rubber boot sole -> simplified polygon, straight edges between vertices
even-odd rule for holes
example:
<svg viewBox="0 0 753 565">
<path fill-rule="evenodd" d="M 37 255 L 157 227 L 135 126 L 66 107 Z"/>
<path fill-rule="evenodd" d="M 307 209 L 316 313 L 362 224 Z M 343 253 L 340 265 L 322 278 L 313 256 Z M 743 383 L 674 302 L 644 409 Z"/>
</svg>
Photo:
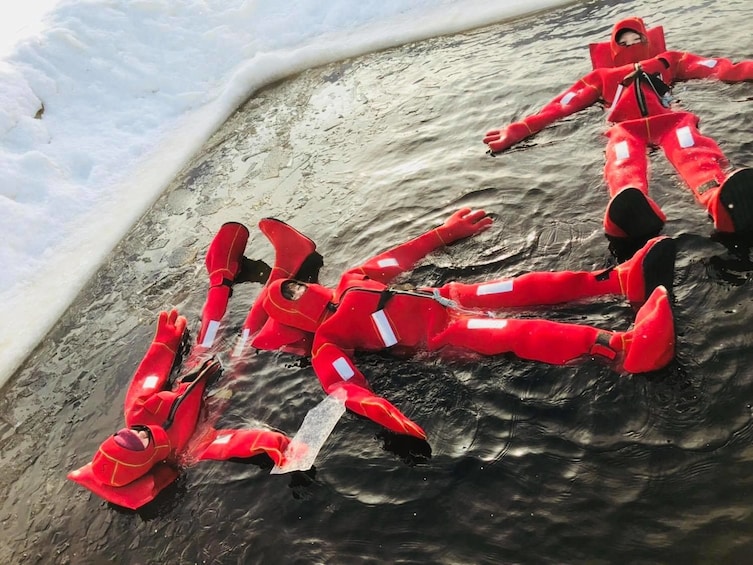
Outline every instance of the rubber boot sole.
<svg viewBox="0 0 753 565">
<path fill-rule="evenodd" d="M 736 233 L 753 234 L 753 168 L 745 168 L 737 171 L 727 178 L 721 188 L 718 197 L 720 202 L 730 216 Z"/>
<path fill-rule="evenodd" d="M 658 286 L 664 286 L 671 296 L 673 287 L 676 255 L 676 244 L 673 238 L 666 238 L 660 240 L 654 244 L 643 259 L 641 267 L 644 279 L 644 302 L 649 297 Z"/>
<path fill-rule="evenodd" d="M 641 191 L 635 188 L 626 188 L 620 192 L 610 201 L 607 213 L 609 220 L 625 232 L 629 239 L 642 239 L 647 240 L 659 234 L 665 222 L 653 210 L 646 197 Z"/>
</svg>

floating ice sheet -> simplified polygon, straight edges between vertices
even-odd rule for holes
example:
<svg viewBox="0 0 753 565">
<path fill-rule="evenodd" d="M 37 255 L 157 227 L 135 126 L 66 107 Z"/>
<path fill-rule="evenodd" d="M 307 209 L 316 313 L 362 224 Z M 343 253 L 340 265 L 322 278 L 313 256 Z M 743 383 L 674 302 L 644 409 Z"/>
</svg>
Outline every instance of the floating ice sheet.
<svg viewBox="0 0 753 565">
<path fill-rule="evenodd" d="M 345 391 L 339 390 L 329 395 L 315 407 L 310 410 L 305 417 L 298 431 L 289 444 L 285 452 L 285 461 L 283 465 L 274 467 L 270 474 L 282 474 L 294 471 L 302 471 L 310 469 L 313 465 L 316 457 L 342 415 L 345 411 L 345 401 L 347 397 Z"/>
</svg>

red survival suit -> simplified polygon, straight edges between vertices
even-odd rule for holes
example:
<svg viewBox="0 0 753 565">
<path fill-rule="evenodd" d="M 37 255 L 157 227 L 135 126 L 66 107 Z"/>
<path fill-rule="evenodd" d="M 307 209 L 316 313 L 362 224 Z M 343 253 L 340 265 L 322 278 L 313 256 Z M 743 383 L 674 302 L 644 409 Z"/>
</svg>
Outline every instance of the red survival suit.
<svg viewBox="0 0 753 565">
<path fill-rule="evenodd" d="M 127 508 L 136 509 L 153 500 L 159 492 L 175 480 L 179 474 L 179 465 L 193 460 L 245 458 L 265 452 L 277 465 L 282 463 L 282 454 L 290 440 L 280 433 L 260 429 L 224 430 L 201 424 L 199 417 L 208 378 L 219 370 L 219 363 L 213 360 L 205 363 L 194 379 L 176 382 L 171 391 L 168 380 L 186 327 L 186 319 L 174 311 L 160 313 L 155 337 L 139 366 L 127 391 L 125 402 L 125 422 L 127 427 L 105 440 L 90 463 L 68 474 L 68 478 L 80 484 L 108 501 Z M 129 440 L 136 430 L 148 430 L 150 440 L 147 446 L 129 445 Z"/>
<path fill-rule="evenodd" d="M 388 401 L 372 393 L 365 377 L 352 362 L 354 351 L 438 349 L 450 346 L 489 355 L 511 352 L 522 358 L 563 365 L 585 356 L 603 358 L 621 364 L 626 371 L 635 373 L 651 371 L 665 366 L 674 355 L 674 327 L 665 287 L 660 283 L 671 284 L 674 261 L 674 241 L 666 237 L 653 239 L 630 260 L 618 267 L 597 273 L 577 272 L 546 272 L 477 284 L 450 283 L 437 289 L 397 290 L 387 287 L 396 276 L 413 268 L 419 260 L 440 247 L 484 230 L 492 223 L 483 211 L 464 209 L 453 214 L 443 225 L 377 256 L 344 274 L 335 290 L 309 283 L 301 297 L 293 301 L 282 293 L 287 280 L 279 278 L 270 284 L 261 302 L 270 319 L 250 343 L 260 349 L 279 349 L 288 341 L 313 334 L 312 365 L 326 393 L 341 388 L 347 392 L 346 407 L 396 432 L 426 439 L 425 432 Z M 552 322 L 546 320 L 491 318 L 478 310 L 561 303 L 603 295 L 620 295 L 643 306 L 638 312 L 634 330 L 626 332 L 610 332 L 587 326 Z"/>
<path fill-rule="evenodd" d="M 646 238 L 659 233 L 666 217 L 657 204 L 648 197 L 648 147 L 660 147 L 692 192 L 695 198 L 710 214 L 718 232 L 753 232 L 753 169 L 743 169 L 728 176 L 729 163 L 715 142 L 698 131 L 698 116 L 675 108 L 669 89 L 675 82 L 693 79 L 714 78 L 727 82 L 753 80 L 753 61 L 734 63 L 727 59 L 703 57 L 687 52 L 665 50 L 662 27 L 647 30 L 642 19 L 634 17 L 620 21 L 613 28 L 610 42 L 590 45 L 594 70 L 546 105 L 541 111 L 505 128 L 488 132 L 484 140 L 492 152 L 503 151 L 560 119 L 602 101 L 608 109 L 607 120 L 613 124 L 606 133 L 607 137 L 605 176 L 611 199 L 604 221 L 604 228 L 608 236 L 619 238 Z M 617 42 L 618 36 L 627 29 L 642 35 L 642 43 L 622 47 Z"/>
</svg>

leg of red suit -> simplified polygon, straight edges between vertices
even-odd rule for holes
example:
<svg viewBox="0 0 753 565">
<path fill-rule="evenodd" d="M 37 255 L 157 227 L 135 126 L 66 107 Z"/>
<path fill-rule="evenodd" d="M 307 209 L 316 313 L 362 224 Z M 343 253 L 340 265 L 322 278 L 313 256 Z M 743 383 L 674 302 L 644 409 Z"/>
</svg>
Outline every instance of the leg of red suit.
<svg viewBox="0 0 753 565">
<path fill-rule="evenodd" d="M 440 294 L 445 297 L 457 301 L 459 305 L 467 308 L 496 309 L 559 304 L 607 294 L 622 294 L 617 276 L 611 276 L 599 281 L 593 272 L 563 272 L 535 272 L 508 279 L 504 279 L 477 284 L 468 284 L 453 282 L 440 288 Z"/>
<path fill-rule="evenodd" d="M 544 320 L 527 319 L 473 318 L 463 317 L 452 320 L 441 336 L 439 342 L 431 345 L 440 347 L 448 345 L 470 350 L 485 355 L 495 355 L 505 353 L 512 353 L 521 358 L 556 365 L 563 365 L 590 354 L 600 333 L 610 334 L 589 326 L 561 323 Z"/>
<path fill-rule="evenodd" d="M 537 319 L 517 319 L 483 318 L 461 316 L 451 319 L 445 330 L 431 339 L 429 346 L 435 350 L 447 346 L 453 346 L 487 355 L 512 353 L 521 358 L 556 365 L 564 365 L 583 357 L 597 357 L 620 364 L 627 371 L 633 373 L 651 372 L 666 366 L 674 355 L 674 323 L 666 288 L 658 285 L 638 312 L 633 328 L 626 332 L 609 332 L 585 325 L 569 324 Z"/>
<path fill-rule="evenodd" d="M 624 189 L 630 187 L 640 190 L 643 194 L 648 195 L 648 174 L 647 137 L 638 135 L 631 128 L 615 125 L 606 132 L 608 139 L 606 150 L 606 160 L 604 174 L 611 198 Z"/>
<path fill-rule="evenodd" d="M 438 289 L 441 296 L 453 300 L 463 307 L 488 310 L 560 304 L 599 296 L 614 295 L 623 296 L 633 303 L 643 303 L 657 285 L 661 285 L 671 289 L 674 272 L 675 246 L 673 239 L 666 237 L 657 237 L 650 240 L 627 261 L 614 268 L 596 272 L 571 271 L 553 272 L 533 272 L 516 277 L 474 284 L 449 283 Z"/>
<path fill-rule="evenodd" d="M 280 278 L 293 278 L 308 256 L 315 252 L 317 246 L 313 241 L 284 222 L 271 218 L 264 218 L 258 224 L 261 231 L 273 245 L 275 252 L 274 265 L 268 281 L 271 282 Z"/>
<path fill-rule="evenodd" d="M 662 136 L 660 144 L 668 159 L 680 175 L 696 199 L 707 211 L 713 219 L 717 230 L 727 232 L 735 231 L 731 217 L 720 203 L 719 198 L 720 188 L 727 176 L 725 171 L 729 166 L 729 162 L 712 138 L 701 135 L 697 127 L 698 118 L 692 114 L 683 113 L 682 119 Z"/>
<path fill-rule="evenodd" d="M 611 127 L 606 134 L 608 138 L 604 174 L 611 198 L 607 206 L 603 222 L 605 232 L 609 237 L 645 241 L 659 233 L 664 224 L 666 217 L 660 207 L 649 196 L 647 147 L 651 140 L 645 120 L 635 120 Z"/>
<path fill-rule="evenodd" d="M 275 253 L 274 265 L 266 284 L 252 305 L 243 326 L 241 338 L 236 348 L 236 352 L 240 353 L 248 341 L 262 329 L 269 318 L 262 305 L 267 292 L 267 285 L 272 282 L 281 278 L 295 278 L 309 257 L 316 255 L 316 245 L 313 241 L 284 222 L 271 218 L 264 218 L 259 222 L 258 226 L 267 239 L 272 243 Z"/>
<path fill-rule="evenodd" d="M 726 178 L 725 168 L 729 166 L 728 161 L 716 143 L 710 138 L 702 135 L 697 128 L 698 118 L 691 113 L 683 113 L 680 120 L 662 134 L 659 143 L 664 151 L 667 158 L 680 175 L 693 194 L 697 201 L 709 210 L 709 203 L 715 191 L 707 190 L 714 186 L 720 186 Z"/>
<path fill-rule="evenodd" d="M 240 223 L 234 222 L 228 222 L 223 225 L 213 239 L 209 247 L 205 260 L 205 264 L 209 275 L 210 287 L 202 311 L 201 327 L 197 339 L 198 343 L 204 347 L 210 347 L 214 341 L 219 329 L 220 322 L 224 316 L 231 292 L 231 287 L 240 270 L 245 248 L 249 234 L 248 229 Z"/>
</svg>

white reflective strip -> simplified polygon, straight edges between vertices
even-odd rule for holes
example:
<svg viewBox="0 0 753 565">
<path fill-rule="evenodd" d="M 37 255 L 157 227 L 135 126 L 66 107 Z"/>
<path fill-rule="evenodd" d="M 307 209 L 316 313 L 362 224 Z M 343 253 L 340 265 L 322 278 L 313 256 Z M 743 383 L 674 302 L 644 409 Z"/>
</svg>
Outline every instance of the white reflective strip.
<svg viewBox="0 0 753 565">
<path fill-rule="evenodd" d="M 613 105 L 615 104 L 620 97 L 622 93 L 624 88 L 622 84 L 619 84 L 615 93 L 613 101 Z"/>
<path fill-rule="evenodd" d="M 344 357 L 340 357 L 331 364 L 341 378 L 344 380 L 348 380 L 353 377 L 355 373 L 347 359 Z"/>
<path fill-rule="evenodd" d="M 145 378 L 144 383 L 142 387 L 144 389 L 154 389 L 159 381 L 159 377 L 155 376 L 149 376 Z"/>
<path fill-rule="evenodd" d="M 241 355 L 250 335 L 250 331 L 248 328 L 244 328 L 240 337 L 233 352 L 233 356 L 239 356 Z"/>
<path fill-rule="evenodd" d="M 563 96 L 560 102 L 562 106 L 568 105 L 572 99 L 577 95 L 573 92 L 569 92 Z"/>
<path fill-rule="evenodd" d="M 614 148 L 615 154 L 616 159 L 621 160 L 627 159 L 630 156 L 629 147 L 626 141 L 623 141 L 616 143 Z"/>
<path fill-rule="evenodd" d="M 676 130 L 676 135 L 681 147 L 685 148 L 694 146 L 695 144 L 689 125 Z"/>
<path fill-rule="evenodd" d="M 378 266 L 383 268 L 386 267 L 398 267 L 399 265 L 398 261 L 396 259 L 392 258 L 385 258 L 383 259 L 382 259 L 377 262 Z"/>
<path fill-rule="evenodd" d="M 480 296 L 510 292 L 513 290 L 513 280 L 506 280 L 502 281 L 498 281 L 493 283 L 482 284 L 477 287 L 477 296 Z"/>
<path fill-rule="evenodd" d="M 210 347 L 215 339 L 220 325 L 219 321 L 212 320 L 208 325 L 204 338 L 200 346 L 203 347 Z"/>
<path fill-rule="evenodd" d="M 711 59 L 705 59 L 707 60 L 700 61 L 699 64 L 703 66 L 705 66 L 709 68 L 714 68 L 718 63 L 718 61 Z"/>
<path fill-rule="evenodd" d="M 468 320 L 468 324 L 467 325 L 468 329 L 500 329 L 506 327 L 507 323 L 507 319 L 483 318 L 473 318 Z"/>
<path fill-rule="evenodd" d="M 373 313 L 371 316 L 375 323 L 380 336 L 386 347 L 389 347 L 396 344 L 398 341 L 394 332 L 390 325 L 385 313 L 383 309 Z"/>
<path fill-rule="evenodd" d="M 215 444 L 227 444 L 233 436 L 233 434 L 229 434 L 225 435 L 222 435 L 217 437 L 212 443 Z"/>
</svg>

